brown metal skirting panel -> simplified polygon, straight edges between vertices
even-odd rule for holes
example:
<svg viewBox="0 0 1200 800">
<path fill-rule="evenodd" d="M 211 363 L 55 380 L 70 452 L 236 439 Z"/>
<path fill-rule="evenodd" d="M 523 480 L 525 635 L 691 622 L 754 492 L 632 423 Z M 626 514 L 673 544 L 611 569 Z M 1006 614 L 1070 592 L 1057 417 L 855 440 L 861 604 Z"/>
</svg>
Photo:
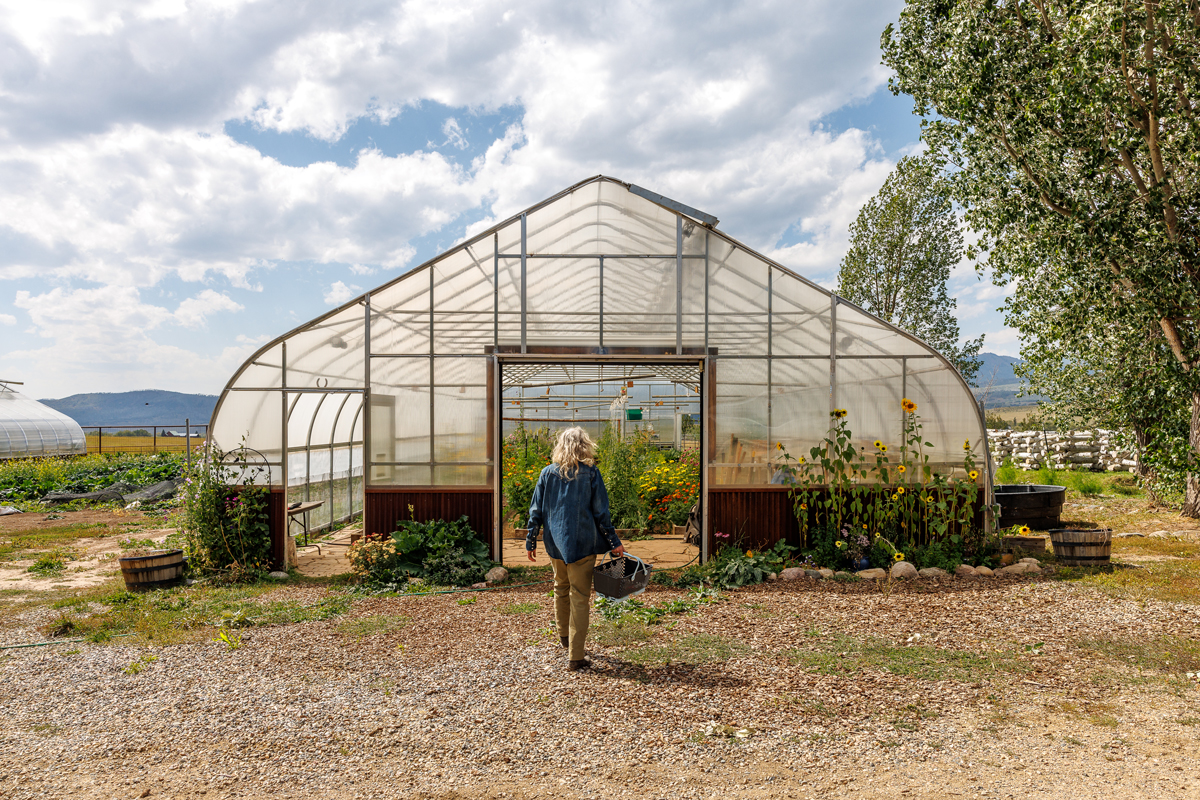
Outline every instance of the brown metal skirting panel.
<svg viewBox="0 0 1200 800">
<path fill-rule="evenodd" d="M 454 521 L 465 514 L 477 537 L 491 547 L 492 516 L 493 512 L 492 493 L 489 489 L 458 487 L 431 487 L 413 488 L 375 487 L 366 489 L 364 495 L 364 533 L 368 536 L 387 536 L 396 530 L 398 520 L 411 518 L 421 522 L 440 519 Z M 499 554 L 493 552 L 490 557 L 497 559 Z"/>
<path fill-rule="evenodd" d="M 761 549 L 772 546 L 782 538 L 792 545 L 801 545 L 799 528 L 785 487 L 713 487 L 709 493 L 709 520 L 708 531 L 710 552 L 714 553 L 725 543 L 738 543 L 749 549 Z M 715 532 L 729 533 L 731 539 L 714 539 Z"/>
<path fill-rule="evenodd" d="M 282 487 L 272 486 L 269 494 L 268 505 L 268 522 L 272 540 L 271 557 L 273 569 L 282 569 L 286 556 L 286 542 L 288 518 L 286 512 L 286 493 Z"/>
</svg>

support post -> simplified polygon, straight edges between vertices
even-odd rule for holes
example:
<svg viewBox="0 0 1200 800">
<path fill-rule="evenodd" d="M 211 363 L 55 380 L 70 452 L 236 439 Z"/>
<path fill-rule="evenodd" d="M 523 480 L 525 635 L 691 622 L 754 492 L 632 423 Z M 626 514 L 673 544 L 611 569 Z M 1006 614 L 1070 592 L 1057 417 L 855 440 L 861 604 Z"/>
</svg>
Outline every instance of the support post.
<svg viewBox="0 0 1200 800">
<path fill-rule="evenodd" d="M 365 524 L 365 507 L 366 489 L 369 485 L 372 460 L 371 451 L 371 354 L 371 296 L 369 292 L 363 298 L 364 314 L 364 334 L 363 341 L 364 357 L 363 361 L 364 367 L 362 404 L 363 424 L 363 464 L 364 510 L 364 535 L 368 533 Z"/>
<path fill-rule="evenodd" d="M 839 300 L 837 294 L 831 294 L 830 323 L 830 342 L 829 346 L 830 358 L 830 393 L 829 408 L 830 414 L 835 410 L 837 401 L 837 377 L 836 372 L 837 350 L 837 336 L 836 311 Z"/>
<path fill-rule="evenodd" d="M 527 216 L 523 213 L 520 218 L 521 240 L 520 265 L 521 272 L 520 279 L 520 325 L 521 353 L 527 353 L 527 220 Z"/>
<path fill-rule="evenodd" d="M 600 348 L 604 348 L 604 263 L 605 261 L 604 256 L 599 256 L 599 344 Z"/>
<path fill-rule="evenodd" d="M 675 282 L 675 296 L 676 318 L 675 322 L 676 332 L 676 355 L 682 355 L 682 309 L 683 287 L 683 217 L 676 215 L 676 259 Z"/>
</svg>

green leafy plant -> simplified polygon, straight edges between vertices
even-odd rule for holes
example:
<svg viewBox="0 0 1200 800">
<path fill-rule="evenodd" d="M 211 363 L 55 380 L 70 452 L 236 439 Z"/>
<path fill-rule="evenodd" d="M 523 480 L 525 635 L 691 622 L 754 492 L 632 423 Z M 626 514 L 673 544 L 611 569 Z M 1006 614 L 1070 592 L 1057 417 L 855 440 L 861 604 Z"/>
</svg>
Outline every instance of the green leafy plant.
<svg viewBox="0 0 1200 800">
<path fill-rule="evenodd" d="M 541 470 L 550 463 L 553 446 L 553 438 L 549 428 L 544 426 L 533 430 L 528 429 L 520 422 L 517 429 L 504 439 L 502 455 L 502 485 L 504 501 L 504 518 L 512 520 L 515 527 L 524 529 L 528 523 L 528 512 L 534 487 Z"/>
<path fill-rule="evenodd" d="M 183 525 L 190 566 L 200 572 L 231 582 L 242 582 L 262 578 L 269 569 L 271 557 L 271 539 L 267 508 L 269 497 L 267 489 L 254 483 L 268 468 L 250 463 L 245 449 L 228 454 L 214 449 L 207 460 L 196 464 L 185 480 L 183 490 Z"/>
<path fill-rule="evenodd" d="M 763 582 L 770 573 L 776 573 L 781 570 L 791 557 L 796 548 L 781 540 L 769 549 L 756 552 L 752 550 L 741 551 L 740 544 L 726 546 L 719 552 L 712 568 L 711 576 L 713 584 L 720 588 L 730 589 Z"/>
<path fill-rule="evenodd" d="M 411 579 L 420 579 L 431 585 L 468 585 L 482 580 L 484 574 L 492 566 L 487 545 L 478 539 L 465 515 L 453 522 L 438 520 L 419 522 L 414 519 L 397 521 L 398 529 L 385 541 L 370 540 L 357 542 L 350 550 L 349 559 L 353 570 L 365 584 L 380 587 L 392 586 L 398 588 Z M 408 513 L 414 514 L 411 505 Z"/>
<path fill-rule="evenodd" d="M 65 554 L 60 551 L 56 550 L 51 552 L 41 554 L 27 570 L 30 573 L 43 577 L 52 577 L 61 575 L 65 568 L 67 559 Z"/>
<path fill-rule="evenodd" d="M 1018 479 L 1018 471 L 1011 458 L 1006 456 L 1001 465 L 996 471 L 995 476 L 995 480 L 997 484 L 1015 484 Z"/>
</svg>

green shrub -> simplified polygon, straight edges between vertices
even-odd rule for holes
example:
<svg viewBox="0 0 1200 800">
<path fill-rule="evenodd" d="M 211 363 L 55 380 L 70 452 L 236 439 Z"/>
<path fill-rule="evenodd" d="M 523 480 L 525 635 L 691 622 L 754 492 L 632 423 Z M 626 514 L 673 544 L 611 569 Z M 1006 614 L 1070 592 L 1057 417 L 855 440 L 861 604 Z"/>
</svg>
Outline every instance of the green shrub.
<svg viewBox="0 0 1200 800">
<path fill-rule="evenodd" d="M 184 468 L 185 455 L 178 453 L 136 454 L 119 454 L 107 453 L 75 457 L 16 459 L 0 462 L 0 501 L 36 500 L 51 492 L 68 492 L 79 493 L 97 491 L 122 481 L 139 487 L 180 477 Z"/>
<path fill-rule="evenodd" d="M 903 550 L 906 560 L 913 564 L 917 569 L 932 568 L 938 568 L 951 573 L 963 562 L 961 546 L 951 541 L 935 541 L 925 545 L 909 545 Z"/>
<path fill-rule="evenodd" d="M 426 572 L 425 578 L 430 584 L 453 586 L 466 586 L 483 581 L 490 562 L 483 564 L 465 554 L 461 548 L 454 548 L 428 557 L 423 565 Z"/>
<path fill-rule="evenodd" d="M 190 568 L 237 582 L 259 579 L 270 569 L 271 539 L 267 509 L 269 498 L 268 490 L 253 483 L 263 468 L 246 463 L 244 456 L 235 457 L 226 462 L 224 453 L 215 450 L 209 462 L 196 464 L 183 486 L 183 524 Z"/>
<path fill-rule="evenodd" d="M 1016 484 L 1018 477 L 1018 472 L 1010 456 L 1006 457 L 999 468 L 996 470 L 995 479 L 997 484 Z"/>
<path fill-rule="evenodd" d="M 713 585 L 719 588 L 734 588 L 763 582 L 770 573 L 777 573 L 789 563 L 796 548 L 780 540 L 771 549 L 759 551 L 747 550 L 743 552 L 739 546 L 726 546 L 717 555 L 711 569 L 711 577 Z"/>
<path fill-rule="evenodd" d="M 1035 483 L 1043 485 L 1059 485 L 1059 472 L 1048 464 L 1044 464 L 1036 470 L 1033 477 Z"/>
<path fill-rule="evenodd" d="M 514 432 L 504 439 L 502 458 L 502 486 L 506 518 L 512 517 L 515 527 L 520 528 L 528 527 L 527 517 L 533 490 L 541 470 L 551 462 L 553 438 L 549 428 L 544 426 L 534 430 L 527 430 L 521 422 Z"/>
</svg>

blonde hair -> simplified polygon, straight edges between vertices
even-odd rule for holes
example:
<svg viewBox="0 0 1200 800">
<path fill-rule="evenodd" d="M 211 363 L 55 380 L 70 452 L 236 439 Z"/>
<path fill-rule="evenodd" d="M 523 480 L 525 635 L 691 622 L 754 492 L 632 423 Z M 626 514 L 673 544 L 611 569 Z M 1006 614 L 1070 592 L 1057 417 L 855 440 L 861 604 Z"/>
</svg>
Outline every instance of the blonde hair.
<svg viewBox="0 0 1200 800">
<path fill-rule="evenodd" d="M 586 431 L 581 427 L 576 426 L 562 430 L 559 434 L 552 453 L 552 462 L 558 466 L 559 474 L 566 480 L 572 480 L 577 475 L 579 464 L 594 466 L 595 444 Z"/>
</svg>

